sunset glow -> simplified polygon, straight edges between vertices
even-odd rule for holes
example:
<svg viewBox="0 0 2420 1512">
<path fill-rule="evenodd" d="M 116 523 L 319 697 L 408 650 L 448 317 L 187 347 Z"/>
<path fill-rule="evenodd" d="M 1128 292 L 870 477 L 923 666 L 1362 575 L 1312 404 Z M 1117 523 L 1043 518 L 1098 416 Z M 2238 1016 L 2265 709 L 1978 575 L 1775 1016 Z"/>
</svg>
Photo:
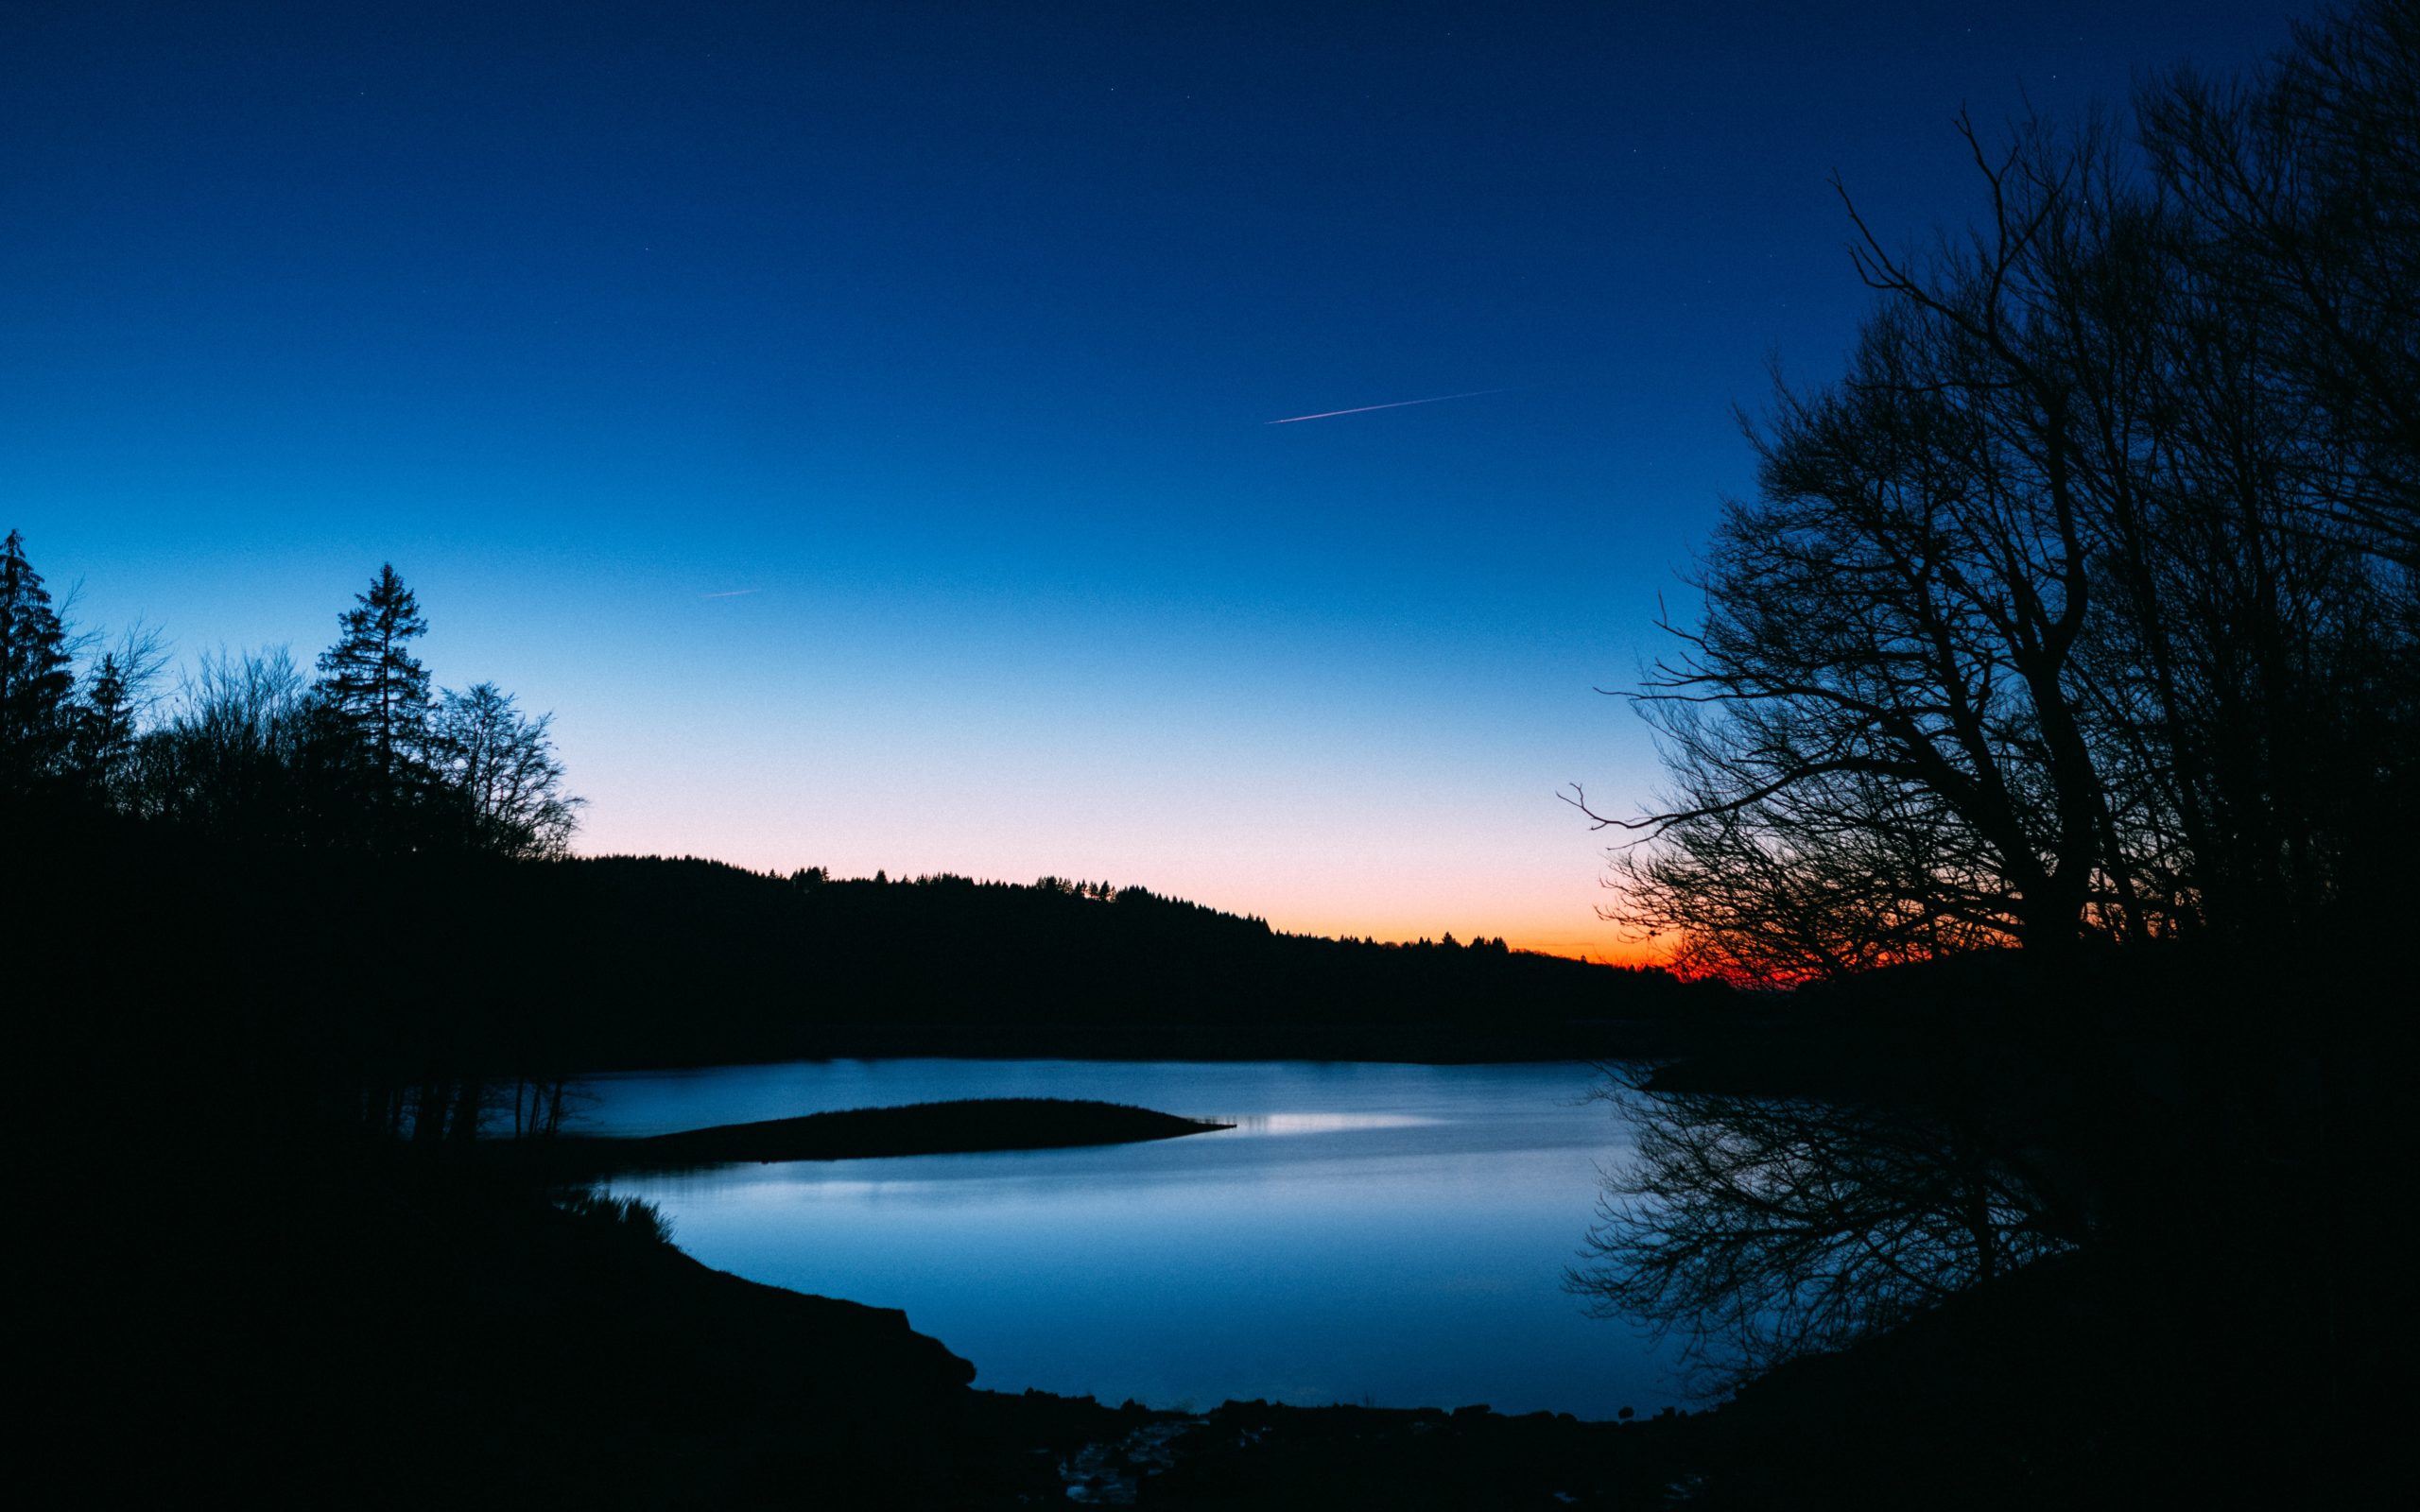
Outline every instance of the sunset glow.
<svg viewBox="0 0 2420 1512">
<path fill-rule="evenodd" d="M 799 26 L 776 9 L 662 33 L 616 7 L 580 14 L 598 59 L 646 60 L 645 91 L 604 65 L 492 77 L 483 59 L 547 55 L 562 36 L 542 9 L 337 31 L 313 17 L 221 42 L 248 81 L 237 112 L 190 62 L 180 27 L 117 33 L 81 8 L 60 9 L 11 49 L 10 137 L 43 164 L 9 180 L 9 304 L 0 488 L 41 560 L 90 627 L 160 626 L 186 668 L 205 650 L 285 644 L 307 662 L 367 573 L 390 560 L 421 594 L 439 684 L 496 680 L 553 726 L 584 813 L 579 850 L 708 854 L 753 868 L 1130 880 L 1291 929 L 1402 938 L 1484 934 L 1556 954 L 1637 958 L 1604 922 L 1600 841 L 1555 794 L 1575 781 L 1624 809 L 1650 801 L 1658 775 L 1645 730 L 1614 697 L 1660 647 L 1652 626 L 1723 498 L 1753 487 L 1732 410 L 1762 402 L 1770 350 L 1819 378 L 1865 304 L 1841 265 L 1834 169 L 1885 224 L 1912 233 L 1969 190 L 1942 101 L 1991 113 L 2109 94 L 2187 29 L 2212 63 L 2254 57 L 2280 33 L 2277 7 L 2155 5 L 2051 26 L 2012 16 L 1853 26 L 1790 7 L 1756 18 L 1657 11 L 1584 45 L 1547 14 L 1413 23 L 1381 54 L 1350 26 L 1266 44 L 1253 27 L 1167 16 L 1166 36 L 1070 40 L 1009 9 L 953 15 L 949 49 L 870 9 Z M 1876 111 L 1924 77 L 1923 110 Z"/>
</svg>

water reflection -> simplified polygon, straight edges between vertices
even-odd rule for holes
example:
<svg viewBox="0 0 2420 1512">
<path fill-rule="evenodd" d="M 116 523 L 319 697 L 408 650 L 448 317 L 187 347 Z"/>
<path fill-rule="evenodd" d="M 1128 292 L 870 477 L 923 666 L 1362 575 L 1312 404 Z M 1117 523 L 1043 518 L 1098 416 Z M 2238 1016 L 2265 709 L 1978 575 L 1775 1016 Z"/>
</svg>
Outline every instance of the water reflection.
<svg viewBox="0 0 2420 1512">
<path fill-rule="evenodd" d="M 1437 1124 L 1438 1119 L 1406 1114 L 1376 1113 L 1295 1112 L 1264 1114 L 1236 1114 L 1215 1120 L 1234 1124 L 1234 1131 L 1247 1136 L 1282 1136 L 1339 1132 L 1350 1129 L 1410 1127 Z"/>
<path fill-rule="evenodd" d="M 1679 1400 L 1665 1366 L 1632 1331 L 1590 1321 L 1561 1283 L 1594 1212 L 1599 1172 L 1624 1160 L 1623 1137 L 1603 1107 L 1587 1102 L 1595 1073 L 1575 1065 L 1447 1067 L 1351 1065 L 908 1061 L 817 1063 L 599 1079 L 598 1124 L 632 1134 L 856 1107 L 980 1096 L 1092 1097 L 1238 1124 L 1235 1130 L 1118 1147 L 734 1167 L 615 1180 L 614 1189 L 663 1204 L 683 1246 L 707 1263 L 760 1280 L 894 1307 L 979 1366 L 979 1384 L 1207 1406 L 1231 1397 L 1568 1411 L 1591 1418 Z"/>
<path fill-rule="evenodd" d="M 1599 1222 L 1588 1238 L 1588 1263 L 1572 1271 L 1567 1281 L 1599 1317 L 1630 1319 L 1684 1341 L 1682 1358 L 1705 1370 L 1710 1385 L 1735 1381 L 1798 1355 L 1838 1349 L 2072 1244 L 2081 1230 L 2056 1186 L 2045 1174 L 2046 1156 L 1974 1100 L 1902 1096 L 1881 1101 L 1651 1092 L 1617 1081 L 1601 1092 L 1632 1134 L 1632 1158 L 1606 1172 Z"/>
</svg>

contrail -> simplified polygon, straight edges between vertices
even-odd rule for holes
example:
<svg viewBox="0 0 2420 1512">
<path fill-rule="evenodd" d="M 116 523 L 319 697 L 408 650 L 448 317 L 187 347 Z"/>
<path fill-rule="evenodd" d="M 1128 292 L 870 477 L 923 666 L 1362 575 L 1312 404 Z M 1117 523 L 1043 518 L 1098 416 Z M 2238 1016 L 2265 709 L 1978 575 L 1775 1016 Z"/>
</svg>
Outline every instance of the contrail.
<svg viewBox="0 0 2420 1512">
<path fill-rule="evenodd" d="M 707 599 L 715 599 L 752 594 L 762 591 L 755 589 L 730 591 L 703 593 L 701 597 Z"/>
<path fill-rule="evenodd" d="M 1270 425 L 1279 425 L 1327 418 L 1443 402 L 1463 398 L 1476 397 L 1509 391 L 1503 388 L 1499 388 L 1384 404 L 1286 418 L 1264 422 Z"/>
</svg>

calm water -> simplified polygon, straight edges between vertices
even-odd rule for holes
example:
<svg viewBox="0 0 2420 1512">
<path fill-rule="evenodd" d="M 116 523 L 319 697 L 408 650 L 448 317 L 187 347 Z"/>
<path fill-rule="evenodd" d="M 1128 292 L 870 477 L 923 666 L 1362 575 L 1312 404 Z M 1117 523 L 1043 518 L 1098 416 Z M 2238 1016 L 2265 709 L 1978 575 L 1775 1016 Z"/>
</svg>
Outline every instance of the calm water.
<svg viewBox="0 0 2420 1512">
<path fill-rule="evenodd" d="M 1230 1398 L 1564 1411 L 1591 1418 L 1681 1399 L 1665 1363 L 1622 1326 L 1586 1319 L 1559 1284 L 1594 1216 L 1598 1168 L 1625 1157 L 1619 1133 L 1586 1068 L 1564 1064 L 1460 1067 L 1283 1062 L 1218 1064 L 924 1060 L 798 1063 L 600 1076 L 592 1129 L 639 1135 L 848 1108 L 983 1096 L 1089 1097 L 1238 1124 L 1235 1130 L 1108 1148 L 744 1166 L 614 1182 L 665 1207 L 682 1246 L 707 1263 L 765 1282 L 906 1310 L 913 1326 L 978 1366 L 978 1385 L 1204 1408 Z"/>
</svg>

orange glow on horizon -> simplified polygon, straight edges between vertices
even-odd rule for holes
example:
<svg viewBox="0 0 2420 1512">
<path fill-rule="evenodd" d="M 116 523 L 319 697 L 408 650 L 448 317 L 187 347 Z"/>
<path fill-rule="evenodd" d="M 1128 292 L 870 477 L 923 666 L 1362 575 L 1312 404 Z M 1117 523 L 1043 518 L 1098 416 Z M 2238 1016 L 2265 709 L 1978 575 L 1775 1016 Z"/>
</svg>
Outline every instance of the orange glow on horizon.
<svg viewBox="0 0 2420 1512">
<path fill-rule="evenodd" d="M 1458 928 L 1451 931 L 1458 941 L 1466 945 L 1473 937 L 1503 938 L 1510 950 L 1631 968 L 1664 965 L 1668 951 L 1659 943 L 1626 939 L 1616 925 L 1585 919 L 1576 926 L 1564 920 L 1492 924 L 1467 932 Z M 1357 939 L 1368 936 L 1383 943 L 1413 943 L 1423 938 L 1441 939 L 1444 930 L 1419 927 L 1389 929 L 1374 927 L 1364 920 L 1334 921 L 1270 918 L 1270 927 L 1287 933 Z"/>
<path fill-rule="evenodd" d="M 1661 966 L 1667 954 L 1661 947 L 1649 942 L 1607 938 L 1602 940 L 1560 935 L 1532 938 L 1508 934 L 1504 936 L 1510 949 L 1581 959 L 1624 967 Z"/>
</svg>

